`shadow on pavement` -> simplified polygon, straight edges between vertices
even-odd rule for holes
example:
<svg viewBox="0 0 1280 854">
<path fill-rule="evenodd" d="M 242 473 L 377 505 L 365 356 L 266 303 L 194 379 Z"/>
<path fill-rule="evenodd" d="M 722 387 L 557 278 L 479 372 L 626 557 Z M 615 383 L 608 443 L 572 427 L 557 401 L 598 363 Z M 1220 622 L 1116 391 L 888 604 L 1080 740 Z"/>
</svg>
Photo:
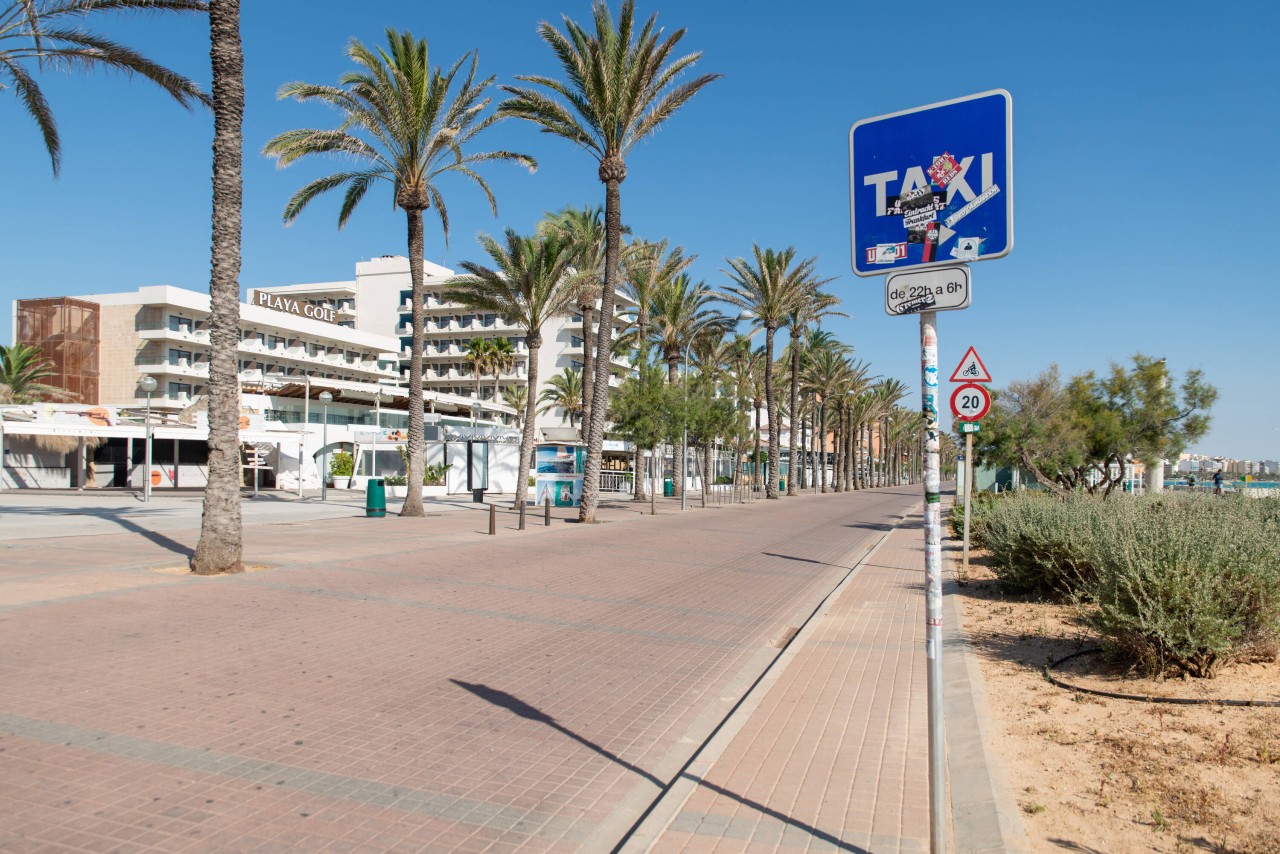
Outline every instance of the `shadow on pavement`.
<svg viewBox="0 0 1280 854">
<path fill-rule="evenodd" d="M 787 560 L 802 562 L 842 569 L 848 569 L 848 567 L 828 563 L 814 559 L 782 554 L 778 553 L 762 552 L 763 555 Z"/>
<path fill-rule="evenodd" d="M 110 521 L 118 525 L 130 533 L 134 533 L 174 553 L 189 557 L 193 554 L 193 549 L 160 533 L 152 531 L 121 515 L 125 513 L 134 514 L 152 512 L 159 514 L 164 510 L 148 511 L 133 508 L 113 509 L 96 509 L 91 513 L 87 513 L 80 509 L 38 508 L 25 508 L 19 507 L 5 509 L 6 515 L 35 515 L 44 517 L 53 516 L 89 516 Z M 57 537 L 55 533 L 49 537 Z"/>
<path fill-rule="evenodd" d="M 485 701 L 505 709 L 520 717 L 542 723 L 615 763 L 653 783 L 665 792 L 669 788 L 669 784 L 619 757 L 615 754 L 561 725 L 553 717 L 506 692 L 481 684 L 449 679 L 452 683 Z M 843 851 L 870 854 L 866 849 L 844 842 L 832 834 L 790 817 L 778 811 L 695 776 L 682 773 L 681 777 L 770 817 L 803 831 Z"/>
</svg>

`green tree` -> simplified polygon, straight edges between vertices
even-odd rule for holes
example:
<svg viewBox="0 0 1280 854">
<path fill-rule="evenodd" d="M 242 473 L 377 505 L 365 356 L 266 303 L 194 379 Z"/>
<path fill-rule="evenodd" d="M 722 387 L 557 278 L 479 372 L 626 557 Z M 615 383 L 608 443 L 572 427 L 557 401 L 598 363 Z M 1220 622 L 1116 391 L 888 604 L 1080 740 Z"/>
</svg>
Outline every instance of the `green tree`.
<svg viewBox="0 0 1280 854">
<path fill-rule="evenodd" d="M 483 375 L 488 372 L 491 359 L 491 340 L 477 337 L 466 340 L 463 356 L 475 379 L 475 399 L 478 403 L 480 399 L 480 386 Z"/>
<path fill-rule="evenodd" d="M 796 263 L 794 246 L 778 251 L 753 245 L 753 261 L 742 258 L 726 259 L 729 267 L 725 272 L 733 282 L 721 295 L 722 300 L 753 313 L 755 327 L 765 329 L 765 360 L 770 369 L 764 371 L 765 396 L 769 425 L 769 473 L 766 483 L 766 497 L 773 500 L 780 497 L 778 490 L 781 422 L 773 369 L 775 333 L 785 324 L 801 302 L 820 282 L 813 273 L 817 258 L 810 258 Z"/>
<path fill-rule="evenodd" d="M 244 59 L 241 41 L 239 0 L 212 0 L 209 5 L 214 126 L 212 165 L 212 208 L 210 300 L 210 357 L 208 390 L 208 467 L 200 536 L 189 563 L 193 573 L 205 575 L 243 572 L 243 533 L 240 492 L 241 483 L 239 421 L 240 413 L 240 388 L 237 370 L 237 353 L 240 340 L 240 301 L 239 274 L 241 262 L 244 81 Z"/>
<path fill-rule="evenodd" d="M 489 368 L 494 376 L 494 388 L 493 401 L 498 401 L 500 394 L 500 382 L 502 373 L 512 373 L 517 363 L 517 355 L 515 346 L 509 338 L 499 337 L 491 340 L 489 355 Z"/>
<path fill-rule="evenodd" d="M 664 39 L 653 15 L 637 32 L 633 0 L 624 0 L 616 23 L 604 0 L 593 3 L 594 34 L 565 16 L 563 33 L 544 20 L 537 31 L 554 52 L 565 79 L 531 75 L 517 77 L 529 87 L 503 86 L 510 96 L 501 106 L 500 113 L 529 120 L 546 132 L 563 138 L 592 155 L 598 163 L 598 178 L 605 186 L 605 260 L 600 307 L 601 318 L 595 347 L 597 364 L 611 365 L 614 308 L 622 237 L 620 186 L 627 176 L 625 158 L 634 146 L 651 135 L 718 75 L 703 75 L 682 83 L 677 79 L 699 61 L 698 52 L 673 59 L 673 51 L 686 32 L 681 28 Z M 587 428 L 587 452 L 580 522 L 595 522 L 610 371 L 596 371 L 592 393 L 594 405 Z"/>
<path fill-rule="evenodd" d="M 660 443 L 673 443 L 679 430 L 679 420 L 683 414 L 678 388 L 667 382 L 664 368 L 658 364 L 648 364 L 642 361 L 638 364 L 636 374 L 623 380 L 610 402 L 610 415 L 614 432 L 641 448 L 654 452 Z M 650 490 L 651 513 L 656 505 L 656 490 Z M 638 468 L 634 476 L 639 479 L 643 474 Z"/>
<path fill-rule="evenodd" d="M 8 346 L 0 345 L 0 403 L 15 404 L 27 404 L 42 400 L 75 400 L 78 396 L 60 387 L 42 381 L 56 374 L 52 361 L 44 358 L 38 348 L 21 344 Z"/>
<path fill-rule="evenodd" d="M 150 11 L 205 12 L 210 8 L 207 0 L 11 0 L 0 12 L 0 90 L 12 89 L 41 132 L 55 177 L 61 173 L 61 142 L 53 112 L 29 66 L 42 70 L 49 69 L 103 67 L 146 79 L 157 85 L 184 107 L 189 108 L 197 103 L 212 104 L 210 98 L 193 82 L 127 47 L 79 26 L 82 20 L 114 11 Z"/>
<path fill-rule="evenodd" d="M 527 382 L 506 386 L 502 390 L 502 402 L 516 410 L 517 416 L 517 426 L 522 429 L 527 420 L 527 412 L 529 401 L 529 386 Z M 531 365 L 530 370 L 536 373 L 536 369 Z"/>
<path fill-rule="evenodd" d="M 810 280 L 806 293 L 796 301 L 787 319 L 787 326 L 790 332 L 789 351 L 790 360 L 789 369 L 790 390 L 789 405 L 791 420 L 789 435 L 789 456 L 792 472 L 787 481 L 787 496 L 797 495 L 797 473 L 799 457 L 800 424 L 801 346 L 807 332 L 825 316 L 847 316 L 833 308 L 840 303 L 839 298 L 818 289 L 822 284 L 829 283 L 832 279 L 820 280 L 815 278 Z"/>
<path fill-rule="evenodd" d="M 572 247 L 553 236 L 522 237 L 509 228 L 505 233 L 505 243 L 500 243 L 487 235 L 481 235 L 479 241 L 492 261 L 492 267 L 465 261 L 461 265 L 468 275 L 449 280 L 444 293 L 445 299 L 458 302 L 475 309 L 495 312 L 524 330 L 528 354 L 528 384 L 523 394 L 522 436 L 516 498 L 517 506 L 524 501 L 527 494 L 525 483 L 531 464 L 535 435 L 534 402 L 527 389 L 536 389 L 538 381 L 538 361 L 542 338 L 541 328 L 549 318 L 567 313 L 575 295 L 570 283 L 569 270 Z"/>
<path fill-rule="evenodd" d="M 446 71 L 430 65 L 427 41 L 388 28 L 386 49 L 372 50 L 353 38 L 346 54 L 358 67 L 342 76 L 337 87 L 296 82 L 282 85 L 277 97 L 325 103 L 344 115 L 338 130 L 302 129 L 284 132 L 268 142 L 263 151 L 284 166 L 311 155 L 328 155 L 355 162 L 355 166 L 314 180 L 298 191 L 285 206 L 284 222 L 292 222 L 314 198 L 333 189 L 346 187 L 337 222 L 341 229 L 371 187 L 383 180 L 392 186 L 394 204 L 405 212 L 411 277 L 413 337 L 409 384 L 409 483 L 421 481 L 424 463 L 423 380 L 424 319 L 423 212 L 434 206 L 447 244 L 450 223 L 438 181 L 449 172 L 468 178 L 481 189 L 496 217 L 496 199 L 474 167 L 490 161 L 512 161 L 536 170 L 536 162 L 528 156 L 505 150 L 481 152 L 472 149 L 477 136 L 492 126 L 499 116 L 484 113 L 490 101 L 486 94 L 494 77 L 476 81 L 478 56 L 469 52 Z M 425 513 L 420 493 L 411 489 L 400 513 L 405 516 L 421 516 Z M 465 77 L 459 74 L 470 57 Z"/>
<path fill-rule="evenodd" d="M 549 378 L 543 391 L 538 395 L 537 402 L 544 404 L 538 411 L 546 415 L 558 407 L 563 409 L 571 427 L 576 426 L 576 420 L 581 414 L 583 409 L 582 394 L 582 376 L 580 371 L 571 368 L 567 368 Z"/>
</svg>

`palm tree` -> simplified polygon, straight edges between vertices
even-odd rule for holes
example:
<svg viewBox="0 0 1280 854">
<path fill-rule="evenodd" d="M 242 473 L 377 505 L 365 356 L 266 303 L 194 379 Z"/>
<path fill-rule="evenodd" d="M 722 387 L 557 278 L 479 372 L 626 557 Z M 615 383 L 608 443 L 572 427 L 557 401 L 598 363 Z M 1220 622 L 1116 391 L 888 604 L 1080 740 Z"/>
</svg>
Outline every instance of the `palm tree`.
<svg viewBox="0 0 1280 854">
<path fill-rule="evenodd" d="M 10 346 L 0 345 L 0 403 L 11 404 L 27 404 L 42 400 L 75 400 L 79 396 L 59 386 L 48 384 L 42 381 L 56 374 L 53 362 L 44 358 L 38 348 L 18 343 Z"/>
<path fill-rule="evenodd" d="M 38 69 L 100 66 L 149 79 L 187 109 L 198 103 L 209 105 L 213 102 L 194 82 L 150 60 L 132 49 L 81 28 L 78 21 L 93 13 L 134 10 L 152 11 L 205 12 L 211 8 L 207 0 L 11 0 L 0 14 L 0 91 L 11 87 L 41 132 L 55 178 L 60 174 L 61 143 L 52 109 L 27 65 L 33 62 Z"/>
<path fill-rule="evenodd" d="M 730 269 L 725 271 L 734 283 L 720 295 L 723 300 L 751 312 L 754 317 L 753 325 L 766 331 L 765 356 L 767 364 L 772 368 L 776 330 L 786 323 L 796 306 L 815 285 L 814 268 L 817 260 L 813 257 L 795 264 L 795 247 L 777 251 L 753 245 L 754 264 L 743 258 L 726 259 Z M 766 484 L 766 498 L 779 499 L 778 489 L 781 423 L 773 373 L 771 369 L 764 372 L 766 400 L 770 430 L 769 443 L 769 474 Z"/>
<path fill-rule="evenodd" d="M 480 235 L 479 241 L 493 262 L 492 268 L 467 261 L 460 265 L 469 275 L 451 279 L 446 283 L 445 298 L 475 309 L 495 312 L 524 330 L 528 353 L 528 385 L 521 391 L 523 417 L 519 476 L 517 480 L 516 501 L 518 507 L 527 497 L 526 479 L 531 465 L 535 435 L 534 401 L 528 390 L 537 388 L 538 360 L 544 323 L 551 318 L 568 312 L 574 297 L 568 274 L 572 247 L 552 235 L 523 237 L 508 228 L 503 245 L 488 235 Z"/>
<path fill-rule="evenodd" d="M 626 248 L 621 261 L 624 292 L 633 303 L 636 339 L 642 351 L 647 351 L 651 306 L 654 296 L 693 262 L 697 256 L 684 256 L 682 247 L 678 246 L 668 250 L 668 240 L 658 242 L 634 241 Z M 646 500 L 644 478 L 635 476 L 633 498 L 638 501 Z M 643 465 L 643 450 L 638 445 L 635 450 L 634 471 L 639 473 Z"/>
<path fill-rule="evenodd" d="M 468 365 L 475 379 L 475 401 L 480 401 L 480 386 L 482 377 L 489 369 L 491 343 L 489 339 L 479 338 L 472 338 L 467 341 L 464 348 L 463 359 Z"/>
<path fill-rule="evenodd" d="M 581 415 L 583 406 L 582 399 L 582 378 L 581 371 L 566 367 L 560 374 L 554 375 L 547 380 L 547 388 L 540 393 L 537 400 L 545 405 L 538 410 L 540 414 L 547 414 L 558 407 L 563 409 L 571 427 L 576 427 L 576 418 Z"/>
<path fill-rule="evenodd" d="M 839 303 L 839 298 L 818 290 L 818 286 L 832 280 L 812 280 L 810 289 L 794 305 L 786 321 L 790 332 L 790 372 L 790 409 L 792 416 L 791 428 L 789 432 L 789 455 L 791 470 L 787 483 L 787 495 L 796 496 L 797 453 L 800 439 L 797 424 L 800 420 L 800 381 L 802 350 L 801 345 L 805 335 L 810 329 L 810 324 L 818 323 L 825 316 L 848 316 L 841 312 L 835 311 L 833 307 Z"/>
<path fill-rule="evenodd" d="M 346 187 L 337 222 L 341 229 L 370 188 L 378 181 L 387 181 L 393 189 L 394 204 L 406 213 L 412 296 L 413 345 L 410 360 L 409 407 L 409 484 L 422 481 L 425 450 L 422 365 L 424 344 L 423 211 L 435 206 L 447 245 L 449 226 L 447 211 L 436 181 L 449 172 L 469 178 L 481 189 L 496 217 L 496 199 L 474 166 L 490 161 L 513 161 L 536 170 L 536 162 L 528 156 L 504 150 L 485 152 L 470 151 L 473 140 L 500 118 L 495 114 L 483 117 L 490 99 L 484 95 L 494 78 L 476 81 L 478 56 L 468 53 L 446 71 L 430 67 L 427 42 L 393 29 L 386 30 L 388 48 L 374 51 L 353 38 L 346 54 L 359 67 L 341 76 L 339 87 L 294 82 L 282 86 L 277 96 L 302 102 L 316 100 L 336 108 L 345 117 L 337 130 L 301 129 L 281 133 L 266 144 L 263 151 L 284 166 L 309 155 L 330 155 L 355 161 L 358 166 L 313 180 L 297 192 L 285 206 L 283 221 L 291 223 L 314 198 L 330 190 Z M 400 515 L 421 517 L 425 512 L 419 490 L 410 490 Z M 470 65 L 456 92 L 452 87 L 469 56 Z"/>
<path fill-rule="evenodd" d="M 583 342 L 583 364 L 584 418 L 589 417 L 595 365 L 593 355 L 594 312 L 603 282 L 605 254 L 604 208 L 597 206 L 578 208 L 568 207 L 557 213 L 546 213 L 538 226 L 539 231 L 556 233 L 571 247 L 576 302 L 581 318 L 581 335 Z"/>
<path fill-rule="evenodd" d="M 604 0 L 593 3 L 594 34 L 565 16 L 563 33 L 548 22 L 539 23 L 538 32 L 555 54 L 566 80 L 540 76 L 517 77 L 532 87 L 502 86 L 512 96 L 501 105 L 501 114 L 523 118 L 587 151 L 598 161 L 598 178 L 605 186 L 605 260 L 595 358 L 598 364 L 611 365 L 613 320 L 622 232 L 620 186 L 627 176 L 625 157 L 636 144 L 648 137 L 718 75 L 703 75 L 682 84 L 675 80 L 696 64 L 701 54 L 693 53 L 673 60 L 672 53 L 686 32 L 681 28 L 664 39 L 653 14 L 637 33 L 635 27 L 634 0 L 623 0 L 617 23 Z M 587 429 L 587 455 L 579 521 L 594 522 L 598 501 L 601 460 L 610 371 L 595 371 L 592 393 L 593 405 Z"/>
<path fill-rule="evenodd" d="M 896 379 L 883 379 L 872 388 L 878 405 L 875 420 L 879 459 L 877 463 L 880 485 L 889 485 L 887 465 L 889 460 L 888 441 L 888 420 L 897 404 L 909 392 L 906 384 Z"/>
<path fill-rule="evenodd" d="M 528 383 L 505 386 L 502 390 L 502 402 L 516 410 L 516 419 L 518 428 L 522 428 L 526 421 L 526 410 L 529 404 Z M 531 371 L 536 372 L 536 367 L 531 365 Z"/>
<path fill-rule="evenodd" d="M 513 371 L 517 362 L 515 346 L 510 339 L 503 337 L 490 340 L 488 367 L 494 376 L 494 389 L 493 400 L 497 402 L 499 395 L 499 387 L 501 374 Z"/>
<path fill-rule="evenodd" d="M 244 64 L 239 25 L 239 0 L 210 0 L 210 18 L 214 132 L 212 172 L 213 202 L 210 295 L 210 355 L 208 395 L 208 468 L 200 537 L 189 564 L 195 574 L 237 573 L 243 571 L 243 534 L 240 492 L 241 477 L 239 432 L 240 392 L 236 363 L 240 334 L 238 277 L 241 263 Z"/>
</svg>

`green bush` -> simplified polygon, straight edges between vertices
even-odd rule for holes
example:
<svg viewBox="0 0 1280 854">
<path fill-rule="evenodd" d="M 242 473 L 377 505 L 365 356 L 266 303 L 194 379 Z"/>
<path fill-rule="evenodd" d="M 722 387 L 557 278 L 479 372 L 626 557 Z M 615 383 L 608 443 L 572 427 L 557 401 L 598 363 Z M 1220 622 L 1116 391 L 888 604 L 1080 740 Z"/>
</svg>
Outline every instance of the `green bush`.
<svg viewBox="0 0 1280 854">
<path fill-rule="evenodd" d="M 1067 593 L 1094 604 L 1087 619 L 1102 635 L 1109 652 L 1149 674 L 1182 673 L 1208 678 L 1230 661 L 1274 658 L 1280 649 L 1280 499 L 1168 492 L 1139 498 L 1121 494 L 1105 500 L 1079 495 L 1063 500 L 1046 493 L 1018 492 L 974 504 L 970 534 L 990 551 L 999 585 L 1009 593 Z"/>
<path fill-rule="evenodd" d="M 1168 493 L 1107 504 L 1112 531 L 1107 548 L 1099 552 L 1093 595 L 1098 605 L 1091 622 L 1105 636 L 1107 648 L 1150 674 L 1186 673 L 1209 678 L 1224 664 L 1239 660 L 1275 658 L 1280 632 L 1280 499 Z"/>
<path fill-rule="evenodd" d="M 385 486 L 403 486 L 407 484 L 407 477 L 403 475 L 390 475 L 382 478 Z"/>
<path fill-rule="evenodd" d="M 334 477 L 349 477 L 353 474 L 354 468 L 354 461 L 352 455 L 344 451 L 339 451 L 331 456 L 330 461 L 330 474 Z"/>
<path fill-rule="evenodd" d="M 1107 537 L 1107 515 L 1120 499 L 1105 502 L 1082 495 L 1063 500 L 1043 491 L 1016 491 L 976 503 L 970 523 L 972 542 L 989 549 L 1000 589 L 1012 593 L 1059 593 L 1088 595 L 1095 575 L 1096 554 L 1101 541 Z"/>
</svg>

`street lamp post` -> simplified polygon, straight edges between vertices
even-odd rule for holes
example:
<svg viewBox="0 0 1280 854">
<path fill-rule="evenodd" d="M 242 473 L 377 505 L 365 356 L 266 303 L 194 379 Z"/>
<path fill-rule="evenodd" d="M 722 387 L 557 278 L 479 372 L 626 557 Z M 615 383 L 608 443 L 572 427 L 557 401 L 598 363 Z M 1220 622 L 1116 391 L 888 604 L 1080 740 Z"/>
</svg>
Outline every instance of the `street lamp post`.
<svg viewBox="0 0 1280 854">
<path fill-rule="evenodd" d="M 328 419 L 327 414 L 328 404 L 332 402 L 333 396 L 329 391 L 322 391 L 319 396 L 319 400 L 323 404 L 322 443 L 323 455 L 322 474 L 322 501 L 327 501 L 327 482 L 329 471 L 329 452 L 327 438 L 327 431 Z"/>
<path fill-rule="evenodd" d="M 151 490 L 152 446 L 151 397 L 158 387 L 158 383 L 154 377 L 148 375 L 142 377 L 138 385 L 146 393 L 145 440 L 145 469 L 143 502 L 149 502 Z"/>
</svg>

